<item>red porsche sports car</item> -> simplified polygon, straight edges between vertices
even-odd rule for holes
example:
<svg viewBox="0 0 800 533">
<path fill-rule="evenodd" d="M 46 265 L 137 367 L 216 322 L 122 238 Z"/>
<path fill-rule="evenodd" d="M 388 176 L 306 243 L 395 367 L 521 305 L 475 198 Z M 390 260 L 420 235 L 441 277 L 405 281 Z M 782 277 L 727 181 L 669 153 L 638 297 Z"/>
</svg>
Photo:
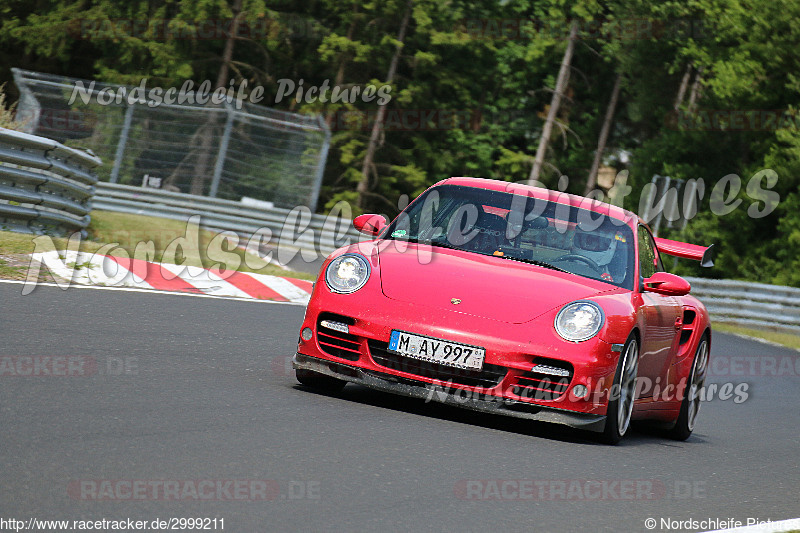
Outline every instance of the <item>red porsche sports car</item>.
<svg viewBox="0 0 800 533">
<path fill-rule="evenodd" d="M 710 248 L 656 238 L 634 213 L 590 199 L 523 185 L 475 178 L 450 178 L 430 187 L 389 224 L 379 215 L 361 215 L 354 220 L 355 227 L 373 239 L 338 249 L 324 262 L 305 314 L 294 364 L 300 384 L 338 392 L 348 381 L 380 390 L 487 412 L 563 424 L 598 432 L 603 440 L 614 445 L 627 433 L 632 419 L 650 419 L 665 422 L 673 438 L 687 439 L 695 426 L 708 364 L 711 330 L 708 313 L 702 303 L 691 295 L 688 281 L 664 271 L 660 253 L 698 260 L 710 267 Z"/>
</svg>

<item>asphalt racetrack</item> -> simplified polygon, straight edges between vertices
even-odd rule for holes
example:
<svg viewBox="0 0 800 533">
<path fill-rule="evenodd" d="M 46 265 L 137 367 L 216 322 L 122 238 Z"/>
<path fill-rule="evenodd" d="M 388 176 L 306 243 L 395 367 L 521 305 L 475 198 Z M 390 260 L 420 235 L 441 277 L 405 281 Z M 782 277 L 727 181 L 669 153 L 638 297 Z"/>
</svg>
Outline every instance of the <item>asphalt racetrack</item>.
<svg viewBox="0 0 800 533">
<path fill-rule="evenodd" d="M 668 441 L 653 428 L 639 427 L 616 448 L 598 444 L 588 434 L 557 426 L 479 414 L 433 403 L 393 396 L 350 385 L 333 397 L 299 387 L 289 367 L 304 310 L 302 306 L 112 290 L 39 288 L 23 297 L 20 284 L 0 284 L 0 519 L 137 520 L 207 518 L 233 532 L 284 531 L 671 531 L 714 527 L 665 528 L 663 520 L 782 520 L 800 516 L 800 353 L 720 333 L 712 341 L 712 384 L 732 383 L 747 393 L 704 403 L 694 435 L 686 442 Z M 647 518 L 656 519 L 656 528 L 646 529 Z"/>
</svg>

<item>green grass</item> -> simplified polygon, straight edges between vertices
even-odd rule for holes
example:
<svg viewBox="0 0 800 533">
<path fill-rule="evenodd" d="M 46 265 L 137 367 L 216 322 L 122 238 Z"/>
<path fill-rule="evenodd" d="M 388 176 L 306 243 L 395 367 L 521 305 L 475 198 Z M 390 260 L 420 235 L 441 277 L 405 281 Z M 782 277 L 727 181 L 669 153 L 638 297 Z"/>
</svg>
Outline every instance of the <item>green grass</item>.
<svg viewBox="0 0 800 533">
<path fill-rule="evenodd" d="M 279 276 L 313 280 L 314 275 L 288 270 L 269 264 L 259 257 L 238 248 L 229 249 L 229 244 L 220 238 L 216 239 L 218 232 L 196 228 L 178 220 L 100 211 L 92 211 L 91 222 L 87 230 L 88 238 L 81 241 L 79 251 L 92 253 L 99 252 L 118 257 L 138 257 L 144 259 L 144 246 L 140 244 L 137 254 L 137 244 L 153 242 L 153 253 L 146 258 L 151 261 L 202 267 L 212 267 Z M 33 253 L 36 247 L 35 235 L 0 231 L 0 255 L 6 258 L 0 260 L 0 277 L 14 279 L 24 279 L 27 269 L 8 264 L 10 259 L 22 259 L 25 255 Z M 67 238 L 52 238 L 56 250 L 72 249 Z M 119 243 L 111 248 L 111 243 Z M 49 241 L 42 239 L 40 243 Z"/>
<path fill-rule="evenodd" d="M 0 259 L 0 279 L 21 279 L 24 275 L 24 268 L 17 266 L 11 266 L 7 260 Z"/>
<path fill-rule="evenodd" d="M 728 333 L 733 333 L 762 339 L 782 345 L 793 349 L 800 350 L 800 336 L 788 333 L 744 327 L 731 324 L 715 322 L 713 325 L 713 330 Z"/>
</svg>

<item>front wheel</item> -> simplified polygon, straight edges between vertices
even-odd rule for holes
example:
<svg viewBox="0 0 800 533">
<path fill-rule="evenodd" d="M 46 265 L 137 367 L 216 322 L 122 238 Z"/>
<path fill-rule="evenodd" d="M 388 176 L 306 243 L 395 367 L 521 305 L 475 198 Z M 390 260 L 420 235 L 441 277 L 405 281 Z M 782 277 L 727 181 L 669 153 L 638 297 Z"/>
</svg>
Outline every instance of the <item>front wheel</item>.
<svg viewBox="0 0 800 533">
<path fill-rule="evenodd" d="M 708 338 L 705 334 L 699 342 L 690 374 L 687 380 L 687 385 L 679 414 L 674 427 L 667 433 L 672 439 L 683 441 L 689 438 L 694 428 L 701 404 L 701 393 L 705 383 L 709 358 L 709 347 Z"/>
<path fill-rule="evenodd" d="M 305 369 L 296 369 L 295 372 L 297 381 L 305 386 L 329 393 L 336 393 L 342 390 L 346 384 L 345 381 L 309 370 Z"/>
<path fill-rule="evenodd" d="M 635 394 L 635 386 L 638 369 L 638 357 L 639 353 L 638 344 L 635 336 L 631 335 L 623 349 L 615 376 L 614 382 L 609 393 L 609 400 L 604 431 L 601 436 L 601 440 L 608 444 L 616 445 L 627 432 L 630 426 Z"/>
</svg>

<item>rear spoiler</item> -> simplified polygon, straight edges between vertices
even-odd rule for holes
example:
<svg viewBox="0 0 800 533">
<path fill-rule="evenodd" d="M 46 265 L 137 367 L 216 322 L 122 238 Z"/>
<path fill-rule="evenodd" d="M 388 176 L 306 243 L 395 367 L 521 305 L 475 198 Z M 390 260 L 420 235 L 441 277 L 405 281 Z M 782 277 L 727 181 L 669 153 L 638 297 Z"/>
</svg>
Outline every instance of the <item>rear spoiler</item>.
<svg viewBox="0 0 800 533">
<path fill-rule="evenodd" d="M 677 241 L 660 238 L 655 238 L 655 242 L 657 247 L 660 252 L 677 257 L 700 261 L 702 267 L 713 267 L 713 244 L 707 247 L 700 246 Z"/>
</svg>

